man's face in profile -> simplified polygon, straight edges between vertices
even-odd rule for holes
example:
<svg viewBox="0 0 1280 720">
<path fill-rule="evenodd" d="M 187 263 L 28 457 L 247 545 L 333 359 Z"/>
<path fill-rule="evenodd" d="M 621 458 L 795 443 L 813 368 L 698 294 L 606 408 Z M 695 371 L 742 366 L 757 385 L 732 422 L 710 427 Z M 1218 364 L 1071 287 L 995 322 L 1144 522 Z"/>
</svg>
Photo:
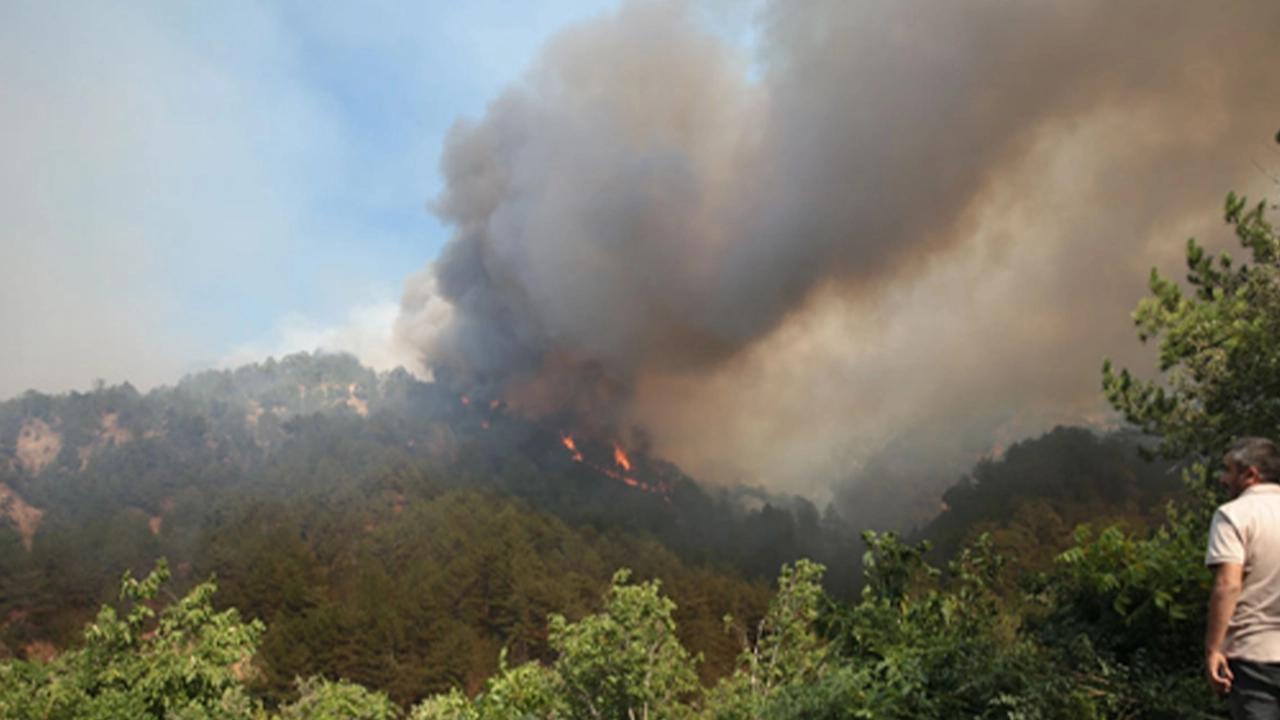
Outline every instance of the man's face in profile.
<svg viewBox="0 0 1280 720">
<path fill-rule="evenodd" d="M 1218 480 L 1228 491 L 1232 498 L 1238 497 L 1247 488 L 1259 481 L 1259 477 L 1256 468 L 1242 465 L 1230 461 L 1226 461 L 1222 472 Z"/>
</svg>

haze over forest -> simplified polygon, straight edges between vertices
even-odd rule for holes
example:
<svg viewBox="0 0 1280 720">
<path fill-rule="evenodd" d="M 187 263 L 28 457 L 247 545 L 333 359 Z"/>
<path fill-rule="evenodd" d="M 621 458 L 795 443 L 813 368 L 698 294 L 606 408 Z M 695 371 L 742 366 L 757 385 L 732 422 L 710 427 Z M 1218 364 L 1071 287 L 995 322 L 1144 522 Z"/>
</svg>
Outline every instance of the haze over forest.
<svg viewBox="0 0 1280 720">
<path fill-rule="evenodd" d="M 530 417 L 562 415 L 581 427 L 640 434 L 658 451 L 706 482 L 755 484 L 823 499 L 884 465 L 946 485 L 977 458 L 1060 423 L 1114 424 L 1096 389 L 1100 357 L 1134 365 L 1146 357 L 1127 321 L 1149 267 L 1177 268 L 1179 239 L 1195 234 L 1218 248 L 1221 194 L 1265 190 L 1278 159 L 1273 143 L 1279 9 L 1263 0 L 1220 8 L 1197 3 L 1055 4 L 791 3 L 627 2 L 615 7 L 553 6 L 514 44 L 530 54 L 485 64 L 455 38 L 470 31 L 496 51 L 495 17 L 434 13 L 427 22 L 389 3 L 360 11 L 232 5 L 212 19 L 141 5 L 111 11 L 12 4 L 3 23 L 5 87 L 3 214 L 9 219 L 0 309 L 12 350 L 0 362 L 0 394 L 85 388 L 94 377 L 151 388 L 221 358 L 227 367 L 291 350 L 349 351 L 381 370 L 401 363 L 424 378 L 441 368 Z M 460 95 L 440 77 L 455 66 L 463 79 L 482 72 L 486 96 Z"/>
</svg>

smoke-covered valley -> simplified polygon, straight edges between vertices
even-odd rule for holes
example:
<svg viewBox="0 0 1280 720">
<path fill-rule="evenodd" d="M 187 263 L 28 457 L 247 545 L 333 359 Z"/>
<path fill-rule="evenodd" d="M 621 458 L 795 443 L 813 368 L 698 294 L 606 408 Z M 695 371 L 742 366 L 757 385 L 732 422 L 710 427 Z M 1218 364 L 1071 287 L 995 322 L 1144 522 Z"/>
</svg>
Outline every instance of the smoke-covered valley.
<svg viewBox="0 0 1280 720">
<path fill-rule="evenodd" d="M 744 482 L 826 498 L 886 463 L 946 485 L 975 459 L 1062 422 L 1110 426 L 1098 389 L 1098 368 L 1105 355 L 1133 365 L 1146 358 L 1127 320 L 1151 266 L 1173 269 L 1186 235 L 1219 241 L 1220 199 L 1227 189 L 1264 189 L 1279 90 L 1268 74 L 1280 61 L 1280 10 L 1263 2 L 1221 8 L 1189 3 L 1063 4 L 767 3 L 759 9 L 754 56 L 705 29 L 686 2 L 633 2 L 556 36 L 524 77 L 491 102 L 484 116 L 457 122 L 443 152 L 444 192 L 430 205 L 456 232 L 436 262 L 408 280 L 396 331 L 423 359 L 419 371 L 442 373 L 531 417 L 558 417 L 584 431 L 613 436 L 637 430 L 699 478 L 721 483 Z"/>
<path fill-rule="evenodd" d="M 802 493 L 821 504 L 891 466 L 939 492 L 975 460 L 1062 422 L 1111 426 L 1097 389 L 1101 357 L 1137 367 L 1148 359 L 1127 320 L 1151 266 L 1174 272 L 1185 236 L 1220 244 L 1220 199 L 1229 189 L 1263 195 L 1280 160 L 1274 143 L 1277 8 L 1263 0 L 1216 8 L 1194 3 L 968 3 L 943 7 L 921 2 L 727 3 L 631 0 L 559 29 L 509 86 L 458 119 L 442 145 L 404 116 L 376 130 L 379 137 L 433 146 L 432 154 L 368 155 L 383 176 L 339 182 L 354 166 L 330 98 L 298 76 L 307 31 L 395 66 L 411 77 L 413 20 L 379 5 L 360 18 L 236 9 L 237 55 L 208 37 L 187 48 L 186 24 L 138 10 L 105 21 L 96 13 L 14 12 L 4 49 L 15 80 L 0 91 L 19 112 L 1 121 L 0 147 L 15 161 L 0 170 L 0 211 L 13 222 L 6 263 L 0 263 L 0 317 L 12 345 L 0 360 L 0 395 L 82 388 L 95 376 L 152 387 L 209 365 L 231 367 L 296 350 L 348 351 L 384 371 L 404 362 L 421 377 L 445 376 L 524 415 L 595 435 L 647 444 L 703 481 Z M 422 200 L 453 236 L 437 254 L 434 238 L 420 240 L 430 264 L 397 263 L 386 295 L 365 303 L 358 258 L 382 230 L 360 234 L 333 217 L 371 200 L 358 186 L 419 188 L 440 176 L 440 193 L 417 193 L 401 212 L 423 216 Z M 292 300 L 277 342 L 262 340 L 264 294 Z M 361 47 L 389 17 L 398 19 L 394 46 Z M 304 316 L 318 304 L 349 308 L 316 324 Z M 318 266 L 334 246 L 344 247 L 342 262 Z M 308 182 L 328 178 L 316 198 Z"/>
<path fill-rule="evenodd" d="M 405 700 L 466 677 L 475 682 L 493 673 L 499 647 L 512 641 L 522 659 L 546 656 L 545 610 L 577 606 L 621 564 L 671 584 L 695 646 L 711 652 L 708 678 L 726 672 L 736 647 L 717 628 L 725 612 L 758 614 L 765 584 L 783 564 L 810 557 L 828 565 L 826 584 L 837 597 L 850 597 L 861 584 L 862 529 L 900 529 L 935 541 L 943 558 L 986 529 L 1031 567 L 1042 567 L 1068 540 L 1075 523 L 1103 519 L 1150 523 L 1179 484 L 1167 465 L 1141 462 L 1135 435 L 1096 436 L 1084 429 L 1063 429 L 1014 445 L 1004 460 L 978 463 L 944 496 L 952 508 L 940 512 L 939 496 L 897 466 L 882 469 L 841 511 L 761 488 L 708 488 L 643 444 L 579 434 L 546 418 L 534 421 L 499 401 L 486 402 L 443 378 L 425 383 L 400 370 L 378 374 L 349 356 L 300 354 L 225 371 L 206 371 L 142 394 L 128 384 L 59 395 L 30 392 L 0 405 L 0 656 L 40 657 L 74 643 L 73 628 L 126 569 L 139 573 L 159 557 L 168 558 L 181 584 L 216 573 L 232 603 L 276 627 L 263 658 L 274 692 L 286 693 L 295 674 L 379 671 L 364 681 L 379 686 L 406 680 Z M 412 679 L 394 661 L 364 661 L 333 648 L 372 646 L 370 619 L 391 613 L 406 623 L 428 622 L 427 640 L 404 639 L 404 650 L 429 667 L 432 680 Z M 469 653 L 431 661 L 440 638 L 457 632 Z M 413 576 L 372 599 L 365 594 L 381 573 Z M 500 608 L 533 602 L 518 618 Z M 1029 526 L 1037 541 L 1019 540 Z"/>
</svg>

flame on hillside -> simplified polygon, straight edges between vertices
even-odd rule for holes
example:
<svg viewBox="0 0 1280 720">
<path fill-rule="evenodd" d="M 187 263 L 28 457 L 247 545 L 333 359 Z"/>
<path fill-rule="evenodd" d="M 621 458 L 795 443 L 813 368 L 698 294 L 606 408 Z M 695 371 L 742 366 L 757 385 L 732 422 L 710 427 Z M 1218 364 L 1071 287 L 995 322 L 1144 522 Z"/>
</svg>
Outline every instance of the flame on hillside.
<svg viewBox="0 0 1280 720">
<path fill-rule="evenodd" d="M 587 451 L 601 459 L 597 461 L 589 460 L 572 433 L 564 431 L 558 431 L 559 441 L 574 462 L 583 464 L 600 473 L 629 487 L 661 496 L 666 502 L 670 503 L 671 486 L 668 482 L 660 480 L 648 482 L 637 477 L 637 468 L 631 457 L 618 441 L 607 441 L 606 447 L 610 449 L 612 455 L 606 455 L 594 447 L 588 447 Z M 474 404 L 469 394 L 460 394 L 458 399 L 463 406 L 476 408 L 487 406 L 490 412 L 500 412 L 505 406 L 503 400 L 495 399 L 486 402 L 478 399 Z M 480 419 L 479 424 L 482 430 L 490 430 L 492 426 L 490 417 Z M 603 457 L 609 457 L 612 463 L 605 461 Z"/>
<path fill-rule="evenodd" d="M 611 443 L 613 453 L 612 458 L 616 467 L 609 467 L 585 461 L 584 455 L 579 449 L 572 435 L 561 432 L 560 437 L 561 443 L 570 453 L 574 461 L 585 464 L 610 478 L 636 489 L 662 496 L 663 500 L 670 504 L 670 486 L 664 482 L 649 483 L 634 477 L 633 464 L 626 452 L 617 441 Z"/>
<path fill-rule="evenodd" d="M 574 461 L 579 462 L 583 462 L 584 459 L 582 453 L 577 449 L 575 441 L 571 435 L 561 433 L 561 441 L 565 448 L 569 450 Z"/>
<path fill-rule="evenodd" d="M 613 454 L 615 463 L 625 471 L 630 472 L 632 468 L 631 462 L 623 449 L 615 442 L 613 445 Z"/>
</svg>

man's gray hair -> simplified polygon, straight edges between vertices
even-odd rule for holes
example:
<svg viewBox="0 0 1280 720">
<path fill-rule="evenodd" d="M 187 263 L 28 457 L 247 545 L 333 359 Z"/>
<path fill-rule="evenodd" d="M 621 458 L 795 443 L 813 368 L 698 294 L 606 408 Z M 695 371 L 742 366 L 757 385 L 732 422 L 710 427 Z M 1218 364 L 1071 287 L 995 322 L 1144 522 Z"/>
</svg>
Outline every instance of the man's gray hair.
<svg viewBox="0 0 1280 720">
<path fill-rule="evenodd" d="M 1276 483 L 1280 481 L 1280 452 L 1275 443 L 1268 439 L 1259 437 L 1247 437 L 1236 440 L 1225 454 L 1223 460 L 1229 465 L 1242 468 L 1253 467 L 1257 469 L 1263 481 Z"/>
</svg>

